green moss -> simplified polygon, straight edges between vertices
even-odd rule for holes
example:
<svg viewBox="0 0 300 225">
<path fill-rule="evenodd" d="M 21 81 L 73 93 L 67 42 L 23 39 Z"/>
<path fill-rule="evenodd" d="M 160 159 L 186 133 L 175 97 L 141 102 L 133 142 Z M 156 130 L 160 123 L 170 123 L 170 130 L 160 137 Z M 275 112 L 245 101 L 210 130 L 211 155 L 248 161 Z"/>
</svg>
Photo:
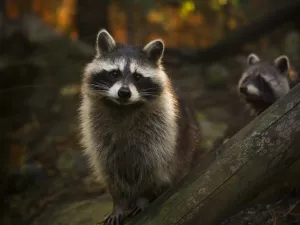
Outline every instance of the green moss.
<svg viewBox="0 0 300 225">
<path fill-rule="evenodd" d="M 204 121 L 202 120 L 200 123 L 200 124 L 202 131 L 202 147 L 207 148 L 209 148 L 208 149 L 212 147 L 214 142 L 219 138 L 223 137 L 224 133 L 226 130 L 228 126 L 226 123 L 209 121 L 208 120 Z"/>
<path fill-rule="evenodd" d="M 34 221 L 33 225 L 43 224 L 44 225 L 71 225 L 69 224 L 76 225 L 94 225 L 102 221 L 105 216 L 109 214 L 112 208 L 112 202 L 106 195 L 106 199 L 92 200 L 92 199 L 73 202 L 66 204 L 59 204 L 52 207 L 46 210 L 43 215 Z"/>
</svg>

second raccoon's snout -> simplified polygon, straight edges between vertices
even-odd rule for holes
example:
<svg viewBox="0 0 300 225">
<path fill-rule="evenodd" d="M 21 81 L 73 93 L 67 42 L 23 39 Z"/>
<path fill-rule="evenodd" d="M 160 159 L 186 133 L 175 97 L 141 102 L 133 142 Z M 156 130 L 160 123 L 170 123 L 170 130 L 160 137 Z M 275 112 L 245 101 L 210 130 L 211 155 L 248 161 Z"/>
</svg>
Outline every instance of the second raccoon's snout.
<svg viewBox="0 0 300 225">
<path fill-rule="evenodd" d="M 258 88 L 253 84 L 250 83 L 249 85 L 249 83 L 247 84 L 242 85 L 239 89 L 239 92 L 245 96 L 254 96 L 252 97 L 256 96 L 258 97 L 260 96 L 260 92 Z"/>
<path fill-rule="evenodd" d="M 120 99 L 124 100 L 128 100 L 131 96 L 131 92 L 129 88 L 127 87 L 123 87 L 125 86 L 121 87 L 118 91 L 118 95 Z"/>
<path fill-rule="evenodd" d="M 247 95 L 248 91 L 246 90 L 248 90 L 246 86 L 241 86 L 239 89 L 240 93 L 245 94 L 243 95 Z"/>
</svg>

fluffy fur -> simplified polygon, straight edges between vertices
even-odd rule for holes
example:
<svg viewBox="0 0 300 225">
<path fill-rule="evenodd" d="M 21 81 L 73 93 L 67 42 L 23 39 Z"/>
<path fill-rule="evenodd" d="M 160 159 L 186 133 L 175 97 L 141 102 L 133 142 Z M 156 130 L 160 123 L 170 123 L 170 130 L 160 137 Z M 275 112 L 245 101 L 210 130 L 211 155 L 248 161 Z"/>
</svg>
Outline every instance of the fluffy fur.
<svg viewBox="0 0 300 225">
<path fill-rule="evenodd" d="M 239 81 L 238 86 L 238 91 L 240 95 L 247 103 L 256 115 L 260 114 L 262 112 L 271 105 L 278 99 L 285 95 L 290 89 L 289 78 L 289 70 L 290 66 L 288 57 L 284 55 L 278 57 L 271 62 L 265 61 L 261 61 L 259 57 L 256 54 L 252 53 L 247 57 L 247 67 L 243 73 Z"/>
<path fill-rule="evenodd" d="M 80 109 L 80 118 L 82 130 L 82 143 L 84 147 L 84 151 L 96 176 L 105 183 L 113 199 L 114 205 L 113 211 L 105 220 L 106 224 L 121 224 L 126 211 L 134 215 L 143 209 L 166 189 L 181 179 L 188 173 L 195 155 L 199 128 L 192 110 L 175 92 L 169 79 L 165 72 L 161 62 L 163 55 L 164 45 L 161 40 L 155 40 L 142 47 L 117 44 L 107 31 L 101 30 L 98 35 L 96 46 L 96 55 L 93 61 L 86 66 L 82 84 L 82 103 Z M 121 87 L 126 88 L 126 93 L 130 92 L 125 101 L 121 101 L 120 92 Z"/>
</svg>

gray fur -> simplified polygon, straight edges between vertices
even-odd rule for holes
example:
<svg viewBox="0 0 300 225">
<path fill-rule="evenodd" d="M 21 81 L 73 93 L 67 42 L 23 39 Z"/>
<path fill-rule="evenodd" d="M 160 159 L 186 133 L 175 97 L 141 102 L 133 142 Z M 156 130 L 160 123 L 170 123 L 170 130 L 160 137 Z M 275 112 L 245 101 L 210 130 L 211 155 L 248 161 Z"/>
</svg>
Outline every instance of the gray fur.
<svg viewBox="0 0 300 225">
<path fill-rule="evenodd" d="M 155 40 L 151 42 L 144 47 L 143 50 L 148 56 L 148 57 L 160 62 L 161 58 L 163 57 L 164 49 L 164 44 L 162 40 Z"/>
<path fill-rule="evenodd" d="M 251 53 L 247 58 L 247 64 L 250 66 L 254 64 L 259 62 L 260 60 L 260 59 L 255 53 Z"/>
<path fill-rule="evenodd" d="M 120 50 L 116 50 L 118 54 L 112 53 L 106 57 L 97 57 L 86 67 L 82 85 L 82 103 L 80 109 L 80 117 L 82 132 L 82 142 L 85 153 L 95 174 L 107 187 L 114 200 L 114 209 L 106 223 L 111 224 L 116 215 L 123 215 L 124 211 L 136 206 L 141 208 L 154 199 L 166 188 L 173 185 L 188 173 L 195 155 L 198 136 L 198 125 L 192 110 L 180 99 L 173 89 L 171 83 L 160 62 L 163 52 L 163 41 L 155 41 L 148 44 L 142 50 L 146 53 L 146 57 L 152 57 L 148 62 L 146 58 L 140 57 L 132 50 L 125 50 L 132 55 L 126 54 Z M 137 101 L 130 105 L 119 105 L 104 98 L 105 94 L 92 90 L 89 85 L 91 76 L 104 68 L 113 65 L 120 67 L 131 67 L 141 71 L 142 75 L 151 79 L 162 87 L 162 91 L 154 99 Z M 155 54 L 150 53 L 155 49 Z"/>
<path fill-rule="evenodd" d="M 103 29 L 98 32 L 96 42 L 96 49 L 97 55 L 98 57 L 105 54 L 110 52 L 114 49 L 116 48 L 116 43 L 112 36 L 105 30 Z"/>
<path fill-rule="evenodd" d="M 286 94 L 290 90 L 288 73 L 289 67 L 289 60 L 287 56 L 280 56 L 270 62 L 268 61 L 262 61 L 256 54 L 252 53 L 247 57 L 247 67 L 243 73 L 239 81 L 238 86 L 238 90 L 241 95 L 246 101 L 255 114 L 259 114 L 267 108 L 277 100 Z M 248 89 L 248 93 L 244 91 L 246 87 Z M 257 81 L 260 79 L 261 82 Z"/>
</svg>

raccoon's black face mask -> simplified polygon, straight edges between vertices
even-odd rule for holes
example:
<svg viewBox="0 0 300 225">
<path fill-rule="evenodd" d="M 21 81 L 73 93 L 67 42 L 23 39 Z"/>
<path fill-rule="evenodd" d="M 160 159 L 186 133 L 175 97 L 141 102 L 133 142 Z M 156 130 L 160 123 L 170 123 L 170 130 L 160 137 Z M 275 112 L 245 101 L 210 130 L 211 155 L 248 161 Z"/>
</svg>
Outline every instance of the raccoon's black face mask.
<svg viewBox="0 0 300 225">
<path fill-rule="evenodd" d="M 239 90 L 246 100 L 251 101 L 261 101 L 267 104 L 272 104 L 276 101 L 276 97 L 272 89 L 269 85 L 261 75 L 256 75 L 258 76 L 250 77 L 246 78 L 240 87 Z"/>
<path fill-rule="evenodd" d="M 163 56 L 164 46 L 163 42 L 160 40 L 155 40 L 142 47 L 117 44 L 110 34 L 106 30 L 102 30 L 98 33 L 96 45 L 96 58 L 86 67 L 86 79 L 89 89 L 95 93 L 111 101 L 120 105 L 128 105 L 136 103 L 146 102 L 154 99 L 160 96 L 166 83 L 167 77 L 161 64 L 161 60 Z"/>
</svg>

